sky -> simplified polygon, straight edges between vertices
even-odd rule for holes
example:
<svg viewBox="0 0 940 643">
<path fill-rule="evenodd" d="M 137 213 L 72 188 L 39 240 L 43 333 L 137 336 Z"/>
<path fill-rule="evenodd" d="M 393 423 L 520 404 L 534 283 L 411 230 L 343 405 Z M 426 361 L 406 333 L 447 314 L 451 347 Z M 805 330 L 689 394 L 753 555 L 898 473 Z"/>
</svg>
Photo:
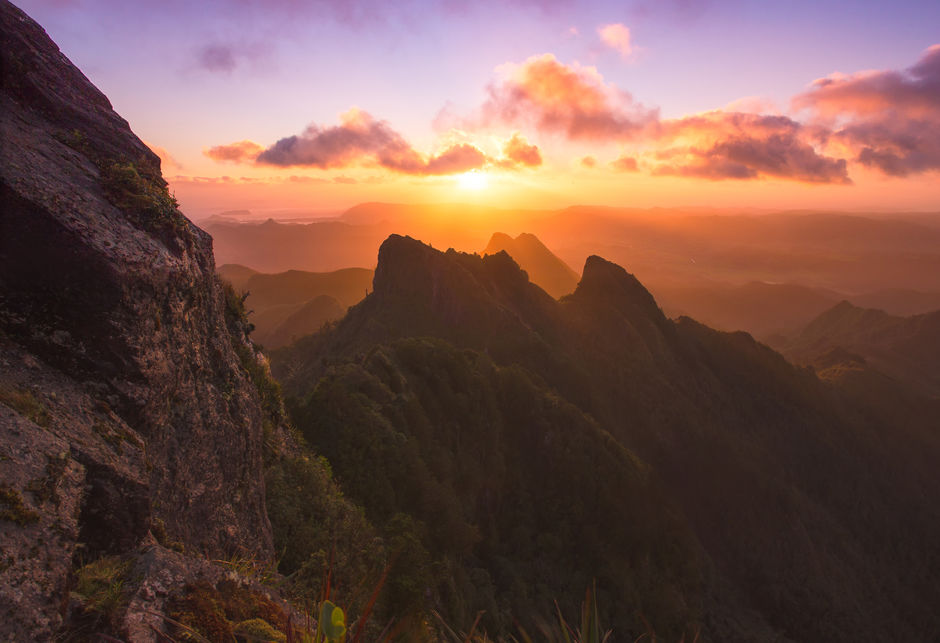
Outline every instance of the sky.
<svg viewBox="0 0 940 643">
<path fill-rule="evenodd" d="M 16 4 L 39 22 L 63 51 L 104 92 L 139 137 L 161 156 L 165 175 L 184 212 L 197 219 L 228 210 L 250 210 L 258 216 L 332 215 L 360 202 L 470 202 L 513 208 L 557 208 L 582 205 L 903 211 L 940 211 L 940 2 L 841 0 L 770 2 L 759 0 L 477 1 L 269 0 L 19 0 Z"/>
</svg>

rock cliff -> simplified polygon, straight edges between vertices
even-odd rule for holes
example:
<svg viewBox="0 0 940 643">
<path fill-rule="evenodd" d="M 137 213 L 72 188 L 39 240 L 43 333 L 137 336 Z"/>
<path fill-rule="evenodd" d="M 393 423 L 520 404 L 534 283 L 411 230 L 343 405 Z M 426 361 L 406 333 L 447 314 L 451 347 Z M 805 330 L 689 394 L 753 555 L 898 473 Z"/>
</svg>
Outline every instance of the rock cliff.
<svg viewBox="0 0 940 643">
<path fill-rule="evenodd" d="M 265 368 L 249 343 L 236 304 L 215 278 L 211 238 L 181 215 L 162 178 L 159 160 L 134 134 L 100 91 L 62 54 L 41 28 L 12 4 L 0 1 L 0 52 L 3 73 L 0 94 L 0 468 L 0 639 L 49 639 L 67 616 L 68 594 L 80 565 L 107 556 L 130 556 L 142 546 L 169 548 L 211 559 L 242 557 L 269 560 L 274 550 L 264 503 L 262 428 L 265 416 L 256 380 Z"/>
</svg>

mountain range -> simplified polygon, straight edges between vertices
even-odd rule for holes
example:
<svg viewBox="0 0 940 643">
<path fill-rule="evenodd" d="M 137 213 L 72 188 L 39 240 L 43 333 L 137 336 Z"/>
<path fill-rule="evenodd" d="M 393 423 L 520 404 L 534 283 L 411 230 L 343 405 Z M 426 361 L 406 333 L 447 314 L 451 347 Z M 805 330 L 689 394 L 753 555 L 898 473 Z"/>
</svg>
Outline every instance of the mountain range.
<svg viewBox="0 0 940 643">
<path fill-rule="evenodd" d="M 656 213 L 572 208 L 559 213 L 519 213 L 517 225 L 544 240 L 567 264 L 584 267 L 573 291 L 556 298 L 532 280 L 554 287 L 539 265 L 558 266 L 533 236 L 510 238 L 519 263 L 504 248 L 480 255 L 438 249 L 401 233 L 419 222 L 435 247 L 459 236 L 470 250 L 484 247 L 506 210 L 365 204 L 332 223 L 213 227 L 213 239 L 184 216 L 162 177 L 159 160 L 33 20 L 6 0 L 0 0 L 0 494 L 0 638 L 7 640 L 282 640 L 300 638 L 329 591 L 353 640 L 449 640 L 473 629 L 488 641 L 521 637 L 578 614 L 589 587 L 603 625 L 619 640 L 782 641 L 928 641 L 940 639 L 940 445 L 938 400 L 903 377 L 934 383 L 936 314 L 901 318 L 840 303 L 790 338 L 811 363 L 797 366 L 747 333 L 716 331 L 686 316 L 671 320 L 631 268 L 665 284 L 685 283 L 705 265 L 709 278 L 739 272 L 740 286 L 782 269 L 788 283 L 837 292 L 900 288 L 937 292 L 937 230 L 929 222 L 797 213 L 759 219 L 703 216 L 681 225 Z M 272 310 L 290 306 L 300 328 L 326 311 L 349 307 L 342 318 L 265 355 L 250 339 L 252 300 Z M 242 263 L 217 273 L 212 243 Z"/>
<path fill-rule="evenodd" d="M 940 308 L 940 226 L 931 214 L 918 217 L 801 212 L 748 214 L 576 207 L 554 212 L 504 210 L 456 205 L 420 206 L 363 203 L 334 220 L 309 223 L 208 223 L 218 255 L 226 262 L 239 263 L 270 273 L 294 269 L 323 272 L 354 266 L 372 266 L 380 243 L 390 234 L 412 234 L 439 248 L 486 252 L 494 230 L 504 229 L 508 220 L 517 227 L 511 234 L 532 235 L 557 258 L 536 260 L 529 249 L 508 246 L 508 233 L 491 250 L 505 249 L 530 273 L 531 279 L 555 297 L 572 291 L 576 273 L 556 264 L 581 266 L 589 255 L 599 253 L 617 263 L 630 266 L 671 316 L 689 315 L 723 330 L 745 330 L 763 339 L 775 334 L 792 334 L 829 307 L 846 298 L 858 306 L 881 308 L 894 315 L 922 314 Z"/>
<path fill-rule="evenodd" d="M 316 332 L 324 324 L 341 318 L 349 306 L 358 302 L 366 295 L 372 283 L 373 271 L 360 268 L 350 268 L 327 273 L 315 273 L 293 270 L 275 274 L 261 273 L 237 264 L 226 264 L 218 267 L 218 274 L 239 292 L 244 293 L 250 321 L 254 327 L 251 336 L 254 342 L 270 349 L 285 345 L 302 336 Z"/>
<path fill-rule="evenodd" d="M 833 388 L 742 333 L 718 333 L 688 318 L 669 321 L 646 289 L 621 267 L 595 256 L 587 259 L 577 290 L 557 302 L 532 283 L 507 253 L 484 256 L 438 251 L 413 239 L 392 235 L 381 247 L 372 292 L 334 327 L 273 354 L 273 368 L 288 393 L 292 417 L 308 441 L 329 459 L 339 481 L 380 531 L 407 519 L 425 565 L 420 579 L 431 593 L 411 596 L 411 609 L 442 609 L 458 621 L 486 608 L 485 624 L 495 632 L 506 632 L 520 612 L 538 615 L 551 594 L 566 609 L 575 609 L 584 585 L 594 579 L 607 607 L 601 615 L 623 636 L 636 638 L 651 628 L 669 641 L 700 631 L 705 640 L 878 640 L 888 636 L 928 640 L 938 632 L 933 609 L 937 533 L 940 528 L 937 424 L 931 416 L 858 415 L 852 389 Z"/>
<path fill-rule="evenodd" d="M 523 233 L 514 238 L 502 233 L 494 233 L 486 247 L 480 254 L 487 255 L 505 251 L 527 272 L 530 280 L 556 299 L 575 291 L 579 278 L 578 274 L 554 254 L 533 234 Z"/>
<path fill-rule="evenodd" d="M 841 352 L 849 363 L 864 365 L 901 382 L 906 387 L 932 397 L 940 399 L 940 311 L 906 317 L 893 316 L 879 309 L 860 308 L 843 301 L 822 313 L 797 334 L 789 338 L 781 338 L 777 348 L 794 363 L 816 365 L 828 370 L 840 361 L 833 362 L 834 351 Z"/>
</svg>

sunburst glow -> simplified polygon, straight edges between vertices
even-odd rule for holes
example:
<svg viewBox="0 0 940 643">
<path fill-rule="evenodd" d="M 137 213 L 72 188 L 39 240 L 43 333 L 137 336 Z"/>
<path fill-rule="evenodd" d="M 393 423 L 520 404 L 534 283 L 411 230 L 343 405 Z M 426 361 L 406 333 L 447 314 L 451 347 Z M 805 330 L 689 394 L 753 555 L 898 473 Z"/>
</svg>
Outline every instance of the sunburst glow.
<svg viewBox="0 0 940 643">
<path fill-rule="evenodd" d="M 485 189 L 488 185 L 488 179 L 486 174 L 477 170 L 472 170 L 456 176 L 457 184 L 461 189 L 466 190 L 477 191 Z"/>
</svg>

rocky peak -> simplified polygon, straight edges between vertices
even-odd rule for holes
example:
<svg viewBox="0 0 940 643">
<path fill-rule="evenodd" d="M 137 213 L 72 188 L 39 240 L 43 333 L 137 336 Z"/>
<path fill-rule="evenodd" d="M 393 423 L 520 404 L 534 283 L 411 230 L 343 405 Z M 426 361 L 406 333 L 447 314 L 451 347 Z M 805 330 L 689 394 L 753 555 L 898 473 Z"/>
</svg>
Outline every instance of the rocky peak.
<svg viewBox="0 0 940 643">
<path fill-rule="evenodd" d="M 5 108 L 9 108 L 8 100 L 26 108 L 68 136 L 79 132 L 84 138 L 82 145 L 103 157 L 117 157 L 130 154 L 135 158 L 142 157 L 159 172 L 159 158 L 131 132 L 125 120 L 114 112 L 108 99 L 62 53 L 41 27 L 19 9 L 8 2 L 3 2 L 0 11 L 0 23 L 4 36 L 0 49 L 3 73 L 0 77 Z"/>
<path fill-rule="evenodd" d="M 380 245 L 373 283 L 373 291 L 378 295 L 384 295 L 411 291 L 427 281 L 427 272 L 431 265 L 437 262 L 437 258 L 441 253 L 429 246 L 408 236 L 392 234 Z"/>
<path fill-rule="evenodd" d="M 579 284 L 571 298 L 585 305 L 611 307 L 630 318 L 643 317 L 659 324 L 667 321 L 652 295 L 633 275 L 620 266 L 593 254 L 587 258 Z"/>
<path fill-rule="evenodd" d="M 572 292 L 577 284 L 578 276 L 572 269 L 553 253 L 532 233 L 521 233 L 515 239 L 504 233 L 497 232 L 493 234 L 488 245 L 482 254 L 489 255 L 506 252 L 524 269 L 531 281 L 543 289 L 553 297 L 559 298 Z"/>
<path fill-rule="evenodd" d="M 507 234 L 500 232 L 495 232 L 491 237 L 486 247 L 482 253 L 483 255 L 494 254 L 505 249 L 513 244 L 513 238 Z"/>
<path fill-rule="evenodd" d="M 528 299 L 537 288 L 533 288 L 525 271 L 504 251 L 482 257 L 450 250 L 443 253 L 415 239 L 392 234 L 380 247 L 373 285 L 376 297 L 396 296 L 412 298 L 451 309 L 490 308 L 511 308 L 522 299 Z"/>
</svg>

